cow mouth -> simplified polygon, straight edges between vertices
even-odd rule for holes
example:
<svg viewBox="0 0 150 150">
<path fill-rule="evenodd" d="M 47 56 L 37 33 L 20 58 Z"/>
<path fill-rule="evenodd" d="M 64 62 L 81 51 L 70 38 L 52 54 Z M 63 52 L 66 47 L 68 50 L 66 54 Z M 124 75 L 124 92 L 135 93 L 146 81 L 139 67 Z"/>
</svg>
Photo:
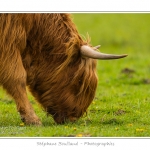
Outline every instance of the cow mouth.
<svg viewBox="0 0 150 150">
<path fill-rule="evenodd" d="M 67 122 L 75 122 L 77 119 L 77 117 L 72 116 L 66 117 L 62 112 L 61 114 L 57 114 L 53 115 L 53 117 L 54 121 L 58 124 L 63 124 Z"/>
<path fill-rule="evenodd" d="M 79 118 L 81 117 L 79 115 L 77 118 L 76 114 L 68 113 L 70 112 L 61 111 L 57 112 L 52 109 L 47 109 L 47 111 L 46 111 L 48 116 L 51 115 L 56 123 L 59 124 L 63 124 L 69 122 L 74 122 Z"/>
</svg>

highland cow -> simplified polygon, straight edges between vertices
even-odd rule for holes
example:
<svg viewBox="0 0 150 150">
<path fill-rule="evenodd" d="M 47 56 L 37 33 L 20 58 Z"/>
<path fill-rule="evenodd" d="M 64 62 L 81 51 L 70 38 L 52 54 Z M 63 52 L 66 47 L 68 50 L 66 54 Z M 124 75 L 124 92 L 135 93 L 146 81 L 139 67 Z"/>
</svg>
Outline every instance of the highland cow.
<svg viewBox="0 0 150 150">
<path fill-rule="evenodd" d="M 45 111 L 53 117 L 56 123 L 63 123 L 66 121 L 74 121 L 81 117 L 84 114 L 94 98 L 97 85 L 96 64 L 96 59 L 115 59 L 124 57 L 127 55 L 120 55 L 104 54 L 97 51 L 100 46 L 93 47 L 87 42 L 82 39 L 77 30 L 69 14 L 0 14 L 0 83 L 3 87 L 14 99 L 16 103 L 17 109 L 20 114 L 22 120 L 27 124 L 33 124 L 40 125 L 41 121 L 36 115 L 27 97 L 26 86 L 27 86 L 37 101 L 41 104 Z"/>
</svg>

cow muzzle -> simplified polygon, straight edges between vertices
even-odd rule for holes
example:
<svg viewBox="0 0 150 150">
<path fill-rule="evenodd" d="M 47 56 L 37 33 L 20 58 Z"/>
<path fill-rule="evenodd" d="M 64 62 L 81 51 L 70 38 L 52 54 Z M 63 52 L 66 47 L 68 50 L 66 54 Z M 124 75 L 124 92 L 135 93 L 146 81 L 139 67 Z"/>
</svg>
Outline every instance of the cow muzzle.
<svg viewBox="0 0 150 150">
<path fill-rule="evenodd" d="M 74 122 L 79 118 L 71 116 L 67 117 L 63 114 L 55 114 L 53 117 L 55 122 L 58 124 L 64 124 L 66 122 Z"/>
</svg>

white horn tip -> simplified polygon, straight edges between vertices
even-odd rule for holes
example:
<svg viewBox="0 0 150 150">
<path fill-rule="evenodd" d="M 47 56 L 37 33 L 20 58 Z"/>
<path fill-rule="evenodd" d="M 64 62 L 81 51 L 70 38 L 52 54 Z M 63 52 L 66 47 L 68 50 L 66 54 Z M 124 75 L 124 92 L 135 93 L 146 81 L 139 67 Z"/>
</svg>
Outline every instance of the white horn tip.
<svg viewBox="0 0 150 150">
<path fill-rule="evenodd" d="M 128 56 L 128 54 L 124 54 L 121 56 L 126 57 Z"/>
</svg>

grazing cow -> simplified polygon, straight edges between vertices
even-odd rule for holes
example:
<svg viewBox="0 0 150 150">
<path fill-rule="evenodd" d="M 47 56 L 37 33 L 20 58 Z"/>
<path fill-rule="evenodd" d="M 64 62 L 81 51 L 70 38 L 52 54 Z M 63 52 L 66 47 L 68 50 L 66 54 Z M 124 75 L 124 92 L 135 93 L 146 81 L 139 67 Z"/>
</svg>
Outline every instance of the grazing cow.
<svg viewBox="0 0 150 150">
<path fill-rule="evenodd" d="M 83 115 L 92 101 L 94 97 L 97 85 L 96 64 L 96 59 L 113 59 L 122 58 L 128 55 L 117 55 L 105 54 L 95 51 L 100 47 L 91 47 L 87 42 L 82 40 L 69 14 L 54 14 L 56 13 L 49 14 L 11 14 L 0 14 L 0 83 L 3 87 L 14 99 L 16 103 L 18 112 L 19 112 L 22 120 L 27 124 L 33 124 L 40 125 L 41 121 L 36 115 L 27 97 L 26 86 L 27 86 L 35 98 L 42 106 L 48 114 L 52 115 L 56 123 L 63 123 L 66 121 L 75 121 Z"/>
</svg>

